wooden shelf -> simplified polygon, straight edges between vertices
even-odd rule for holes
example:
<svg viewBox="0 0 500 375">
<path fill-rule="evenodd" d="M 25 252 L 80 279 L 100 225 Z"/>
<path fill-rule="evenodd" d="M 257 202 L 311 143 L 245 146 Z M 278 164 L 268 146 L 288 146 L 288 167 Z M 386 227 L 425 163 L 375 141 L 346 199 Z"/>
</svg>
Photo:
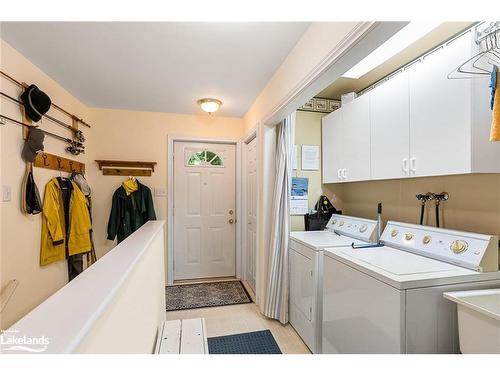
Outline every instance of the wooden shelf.
<svg viewBox="0 0 500 375">
<path fill-rule="evenodd" d="M 133 161 L 109 160 L 95 160 L 99 167 L 99 169 L 103 171 L 103 175 L 117 175 L 124 176 L 128 175 L 137 176 L 151 176 L 157 162 Z"/>
</svg>

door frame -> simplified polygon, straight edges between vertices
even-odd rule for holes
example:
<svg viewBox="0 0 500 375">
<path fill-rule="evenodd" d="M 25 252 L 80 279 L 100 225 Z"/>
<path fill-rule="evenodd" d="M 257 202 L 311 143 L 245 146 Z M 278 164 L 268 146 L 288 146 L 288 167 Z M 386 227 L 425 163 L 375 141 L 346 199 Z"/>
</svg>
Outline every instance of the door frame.
<svg viewBox="0 0 500 375">
<path fill-rule="evenodd" d="M 242 185 L 241 192 L 241 216 L 242 220 L 241 229 L 241 280 L 246 282 L 249 284 L 246 276 L 247 258 L 247 250 L 246 243 L 247 232 L 246 217 L 248 208 L 247 205 L 247 157 L 246 148 L 249 143 L 255 139 L 257 143 L 256 146 L 257 161 L 256 186 L 259 186 L 258 159 L 259 157 L 259 141 L 257 127 L 255 127 L 249 131 L 249 132 L 242 140 L 241 178 Z M 257 273 L 260 267 L 257 267 L 258 261 L 258 244 L 256 241 L 255 266 L 255 283 L 253 292 L 256 294 L 257 288 Z M 256 216 L 258 220 L 259 204 L 259 188 L 256 188 Z M 256 223 L 256 237 L 257 239 L 258 223 Z"/>
<path fill-rule="evenodd" d="M 235 195 L 236 201 L 235 214 L 236 222 L 235 255 L 236 263 L 235 265 L 236 277 L 241 279 L 242 268 L 241 265 L 242 257 L 241 250 L 241 224 L 242 220 L 241 211 L 241 168 L 242 144 L 241 140 L 229 139 L 186 136 L 167 135 L 167 255 L 165 260 L 166 282 L 167 285 L 173 285 L 174 281 L 174 217 L 173 213 L 174 201 L 174 188 L 173 184 L 174 170 L 174 142 L 181 142 L 207 143 L 222 144 L 230 144 L 236 146 L 235 176 Z"/>
</svg>

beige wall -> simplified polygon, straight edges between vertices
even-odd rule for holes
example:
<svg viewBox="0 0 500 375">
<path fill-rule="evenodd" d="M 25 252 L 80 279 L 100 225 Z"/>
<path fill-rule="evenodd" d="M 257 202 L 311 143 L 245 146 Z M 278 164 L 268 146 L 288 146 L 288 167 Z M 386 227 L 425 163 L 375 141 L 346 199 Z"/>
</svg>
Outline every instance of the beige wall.
<svg viewBox="0 0 500 375">
<path fill-rule="evenodd" d="M 88 108 L 6 43 L 1 40 L 0 61 L 1 69 L 14 77 L 29 83 L 34 83 L 47 92 L 54 102 L 73 113 L 83 118 L 92 125 L 91 130 L 82 126 L 86 139 L 86 154 L 75 158 L 65 152 L 65 143 L 46 137 L 45 148 L 47 152 L 77 159 L 86 163 L 86 176 L 92 188 L 94 231 L 98 258 L 114 247 L 114 242 L 106 240 L 106 230 L 112 195 L 123 179 L 122 177 L 102 176 L 94 160 L 100 159 L 144 160 L 157 162 L 156 170 L 151 177 L 145 177 L 140 180 L 151 188 L 167 186 L 167 135 L 211 138 L 238 139 L 244 134 L 244 119 L 212 116 L 198 116 L 164 113 L 137 112 Z M 67 283 L 66 262 L 59 262 L 43 267 L 39 267 L 41 216 L 26 216 L 20 212 L 20 191 L 25 165 L 20 156 L 23 143 L 20 126 L 10 124 L 0 127 L 1 161 L 0 185 L 9 185 L 12 189 L 12 202 L 0 202 L 0 289 L 12 279 L 19 279 L 19 285 L 12 299 L 0 316 L 0 329 L 9 326 Z M 51 178 L 59 176 L 58 172 L 36 168 L 34 172 L 36 182 L 42 195 L 46 182 Z M 20 114 L 18 106 L 1 99 L 1 113 L 20 120 Z M 166 219 L 167 197 L 154 197 L 155 208 L 159 219 Z M 16 98 L 20 93 L 16 86 L 2 78 L 0 82 L 1 90 Z M 69 136 L 69 131 L 48 121 L 43 121 L 42 127 L 52 132 Z M 52 109 L 50 114 L 64 121 L 70 120 Z"/>
<path fill-rule="evenodd" d="M 245 122 L 246 130 L 252 129 L 258 122 L 263 120 L 287 101 L 291 99 L 289 96 L 294 90 L 299 89 L 308 83 L 308 78 L 312 78 L 312 74 L 318 67 L 322 65 L 327 57 L 336 47 L 353 29 L 359 23 L 355 22 L 313 22 L 308 28 L 281 65 L 276 71 L 271 79 L 256 99 L 248 111 L 245 115 Z"/>
<path fill-rule="evenodd" d="M 313 209 L 316 202 L 322 194 L 321 171 L 321 162 L 319 170 L 315 171 L 305 170 L 301 170 L 301 145 L 319 145 L 321 148 L 321 118 L 326 114 L 312 112 L 298 111 L 296 112 L 295 135 L 295 144 L 297 145 L 298 161 L 297 169 L 292 172 L 293 177 L 307 177 L 309 180 L 308 204 L 309 210 Z M 297 216 L 291 215 L 291 231 L 298 231 L 304 230 L 304 219 L 303 215 Z"/>
<path fill-rule="evenodd" d="M 406 179 L 323 185 L 328 197 L 335 192 L 340 198 L 341 202 L 340 206 L 345 214 L 370 218 L 376 218 L 376 207 L 378 202 L 383 202 L 383 219 L 414 223 L 419 223 L 420 205 L 414 196 L 418 193 L 437 192 L 447 191 L 451 196 L 447 202 L 442 203 L 441 218 L 442 225 L 447 228 L 496 235 L 500 235 L 500 174 L 473 174 L 471 175 L 462 175 Z M 425 223 L 434 226 L 434 202 L 429 202 Z"/>
<path fill-rule="evenodd" d="M 1 314 L 0 327 L 6 328 L 68 282 L 65 262 L 60 262 L 44 267 L 39 266 L 41 215 L 32 216 L 22 214 L 20 208 L 21 183 L 25 169 L 25 165 L 20 156 L 23 143 L 21 127 L 11 123 L 0 127 L 1 139 L 1 184 L 11 186 L 13 199 L 9 202 L 1 202 L 0 251 L 0 288 L 4 287 L 10 279 L 17 279 L 19 284 L 10 302 Z M 64 108 L 92 123 L 91 114 L 85 106 L 54 81 L 7 44 L 0 40 L 1 70 L 20 80 L 36 84 L 51 96 L 53 101 Z M 56 172 L 37 168 L 34 172 L 35 179 L 42 196 L 47 180 L 60 174 Z M 0 99 L 0 113 L 21 121 L 19 107 L 11 102 Z M 65 144 L 46 136 L 45 147 L 47 152 L 66 156 Z M 16 98 L 20 94 L 19 87 L 0 77 L 0 90 Z M 42 120 L 42 128 L 63 135 L 70 136 L 69 131 L 49 121 Z M 48 113 L 66 122 L 71 121 L 58 111 L 52 110 Z M 86 162 L 88 158 L 85 154 L 74 158 Z M 90 138 L 86 144 L 88 149 L 94 147 Z M 91 133 L 83 127 L 86 137 Z"/>
<path fill-rule="evenodd" d="M 93 131 L 95 146 L 90 152 L 89 175 L 94 183 L 93 195 L 95 244 L 98 250 L 98 256 L 102 256 L 114 246 L 115 242 L 106 239 L 106 231 L 113 193 L 119 187 L 124 178 L 120 176 L 103 176 L 94 161 L 96 159 L 126 160 L 152 161 L 157 162 L 155 170 L 151 177 L 143 177 L 138 180 L 150 187 L 154 194 L 154 188 L 167 188 L 167 135 L 198 138 L 217 138 L 237 140 L 243 136 L 244 127 L 242 119 L 211 116 L 199 116 L 164 113 L 138 112 L 120 110 L 94 109 L 93 113 L 96 125 Z M 158 220 L 167 220 L 167 197 L 154 197 L 155 210 Z"/>
</svg>

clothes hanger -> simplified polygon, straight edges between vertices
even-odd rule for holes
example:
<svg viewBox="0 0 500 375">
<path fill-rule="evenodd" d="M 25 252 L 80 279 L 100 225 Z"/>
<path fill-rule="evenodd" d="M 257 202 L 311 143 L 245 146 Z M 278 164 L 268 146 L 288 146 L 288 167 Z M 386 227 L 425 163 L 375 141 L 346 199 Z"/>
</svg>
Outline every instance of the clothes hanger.
<svg viewBox="0 0 500 375">
<path fill-rule="evenodd" d="M 495 35 L 491 35 L 485 39 L 486 43 L 486 49 L 476 54 L 464 62 L 455 69 L 448 73 L 447 78 L 450 79 L 468 79 L 479 78 L 484 76 L 488 76 L 491 74 L 491 70 L 485 69 L 476 65 L 477 62 L 485 56 L 488 56 L 488 60 L 486 63 L 493 65 L 490 61 L 497 61 L 494 59 L 498 58 L 500 63 L 500 54 L 497 54 L 498 42 Z M 463 67 L 470 63 L 472 67 L 477 70 L 467 70 Z M 468 76 L 452 76 L 456 73 L 463 74 L 468 74 Z M 493 46 L 493 37 L 495 39 L 495 43 Z M 488 44 L 488 39 L 490 39 L 490 47 Z"/>
<path fill-rule="evenodd" d="M 498 49 L 498 43 L 497 39 L 496 34 L 492 34 L 485 39 L 486 48 L 485 53 L 479 56 L 471 65 L 475 68 L 481 70 L 489 74 L 491 73 L 491 68 L 490 70 L 486 70 L 476 65 L 476 63 L 486 56 L 488 58 L 486 63 L 490 65 L 500 65 L 500 54 L 494 49 Z M 490 42 L 490 46 L 488 48 L 488 41 Z"/>
</svg>

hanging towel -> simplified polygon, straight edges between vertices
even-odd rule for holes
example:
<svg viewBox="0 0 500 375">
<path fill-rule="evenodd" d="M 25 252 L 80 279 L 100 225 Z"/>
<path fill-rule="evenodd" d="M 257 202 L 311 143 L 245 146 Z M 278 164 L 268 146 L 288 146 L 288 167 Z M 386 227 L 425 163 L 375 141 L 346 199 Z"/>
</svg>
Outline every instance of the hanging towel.
<svg viewBox="0 0 500 375">
<path fill-rule="evenodd" d="M 494 83 L 494 87 L 492 87 L 492 95 L 494 91 L 494 96 L 492 99 L 492 120 L 490 136 L 490 141 L 500 141 L 500 94 L 498 74 L 498 70 L 495 65 L 495 72 L 494 79 L 492 76 L 492 83 Z"/>
</svg>

